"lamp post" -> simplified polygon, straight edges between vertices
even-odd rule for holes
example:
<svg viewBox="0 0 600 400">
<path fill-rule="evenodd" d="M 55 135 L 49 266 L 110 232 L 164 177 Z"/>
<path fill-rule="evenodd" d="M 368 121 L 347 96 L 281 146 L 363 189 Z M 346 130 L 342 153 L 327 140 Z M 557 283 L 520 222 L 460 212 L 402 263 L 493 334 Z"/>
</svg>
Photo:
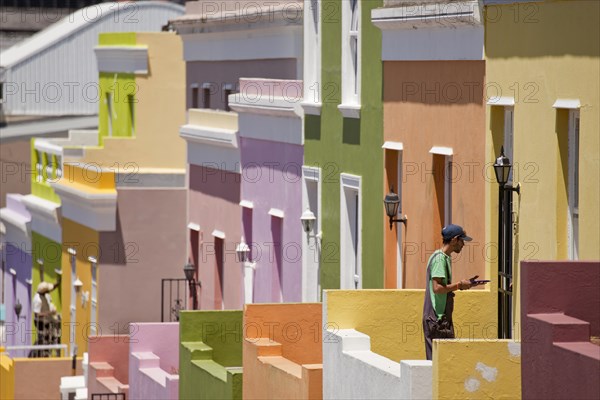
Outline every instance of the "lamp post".
<svg viewBox="0 0 600 400">
<path fill-rule="evenodd" d="M 196 283 L 194 275 L 195 273 L 195 267 L 192 263 L 187 263 L 183 268 L 186 280 L 188 281 L 189 289 L 192 296 L 192 304 L 193 310 L 198 309 L 198 298 L 197 293 L 196 286 L 201 287 L 200 282 Z"/>
<path fill-rule="evenodd" d="M 498 338 L 507 339 L 512 337 L 512 243 L 512 192 L 515 191 L 520 195 L 520 183 L 515 188 L 509 180 L 510 174 L 512 166 L 508 157 L 505 156 L 503 145 L 500 156 L 495 160 L 494 169 L 499 188 L 498 235 Z"/>
<path fill-rule="evenodd" d="M 400 203 L 400 199 L 398 194 L 394 193 L 392 185 L 389 193 L 385 197 L 383 201 L 386 212 L 386 214 L 389 218 L 390 230 L 392 229 L 394 223 L 400 222 L 406 225 L 407 221 L 407 216 L 403 215 L 399 218 L 394 218 L 398 214 Z"/>
</svg>

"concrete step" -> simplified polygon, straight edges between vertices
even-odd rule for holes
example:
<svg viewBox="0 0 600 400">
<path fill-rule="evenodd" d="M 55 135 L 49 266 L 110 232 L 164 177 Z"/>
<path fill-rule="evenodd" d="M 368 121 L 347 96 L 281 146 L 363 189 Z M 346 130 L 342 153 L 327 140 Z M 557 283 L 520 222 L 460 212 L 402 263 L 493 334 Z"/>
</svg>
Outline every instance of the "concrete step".
<svg viewBox="0 0 600 400">
<path fill-rule="evenodd" d="M 588 322 L 568 316 L 563 313 L 541 313 L 537 314 L 528 314 L 528 317 L 541 323 L 540 329 L 551 329 L 551 334 L 552 342 L 589 342 L 590 338 L 590 325 Z"/>
</svg>

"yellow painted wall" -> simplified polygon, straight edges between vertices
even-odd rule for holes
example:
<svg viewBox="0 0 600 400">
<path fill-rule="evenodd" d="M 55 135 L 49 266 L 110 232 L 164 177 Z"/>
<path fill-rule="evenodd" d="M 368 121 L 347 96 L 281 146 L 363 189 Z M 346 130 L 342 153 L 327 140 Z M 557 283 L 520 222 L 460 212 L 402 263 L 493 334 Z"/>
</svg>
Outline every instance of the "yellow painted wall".
<svg viewBox="0 0 600 400">
<path fill-rule="evenodd" d="M 14 364 L 12 360 L 7 354 L 4 353 L 0 354 L 0 399 L 14 399 L 14 384 L 15 380 L 14 373 Z"/>
<path fill-rule="evenodd" d="M 468 340 L 442 341 L 435 340 L 433 344 L 433 362 L 432 393 L 434 399 L 517 399 L 521 398 L 521 367 L 520 344 L 510 340 Z"/>
<path fill-rule="evenodd" d="M 127 174 L 134 174 L 143 169 L 166 172 L 171 169 L 184 169 L 186 164 L 185 140 L 179 137 L 179 127 L 185 124 L 186 113 L 185 100 L 185 65 L 183 58 L 181 38 L 175 33 L 136 33 L 137 45 L 146 45 L 148 49 L 148 75 L 135 75 L 136 97 L 134 120 L 135 138 L 114 137 L 105 139 L 103 148 L 87 148 L 83 161 L 87 163 L 95 163 L 103 168 Z"/>
<path fill-rule="evenodd" d="M 90 319 L 91 304 L 89 300 L 84 308 L 82 304 L 82 293 L 87 292 L 91 293 L 91 265 L 87 257 L 91 256 L 99 259 L 99 233 L 93 230 L 63 217 L 62 224 L 63 239 L 62 266 L 63 275 L 62 284 L 62 317 L 63 325 L 62 344 L 70 344 L 70 321 L 71 288 L 72 282 L 78 277 L 84 285 L 76 293 L 76 323 L 75 330 L 76 334 L 75 341 L 78 347 L 78 355 L 80 356 L 87 351 L 88 337 L 92 334 L 89 323 Z M 71 255 L 66 251 L 70 247 L 77 251 L 76 258 L 76 277 L 71 277 Z M 101 284 L 98 273 L 97 285 L 100 291 Z M 99 303 L 98 308 L 102 306 Z"/>
<path fill-rule="evenodd" d="M 395 361 L 415 359 L 425 359 L 424 342 L 422 328 L 422 317 L 424 290 L 327 290 L 326 295 L 326 321 L 328 329 L 355 329 L 370 336 L 372 351 Z M 497 295 L 489 290 L 457 292 L 455 299 L 454 323 L 457 338 L 476 338 L 495 339 L 497 335 L 496 314 Z"/>
<path fill-rule="evenodd" d="M 520 198 L 516 196 L 514 209 L 518 223 L 514 238 L 514 292 L 519 293 L 519 260 L 566 260 L 567 189 L 563 169 L 567 167 L 565 125 L 568 114 L 566 110 L 556 110 L 552 106 L 557 99 L 579 99 L 581 103 L 580 116 L 580 197 L 579 254 L 581 260 L 600 260 L 598 237 L 600 227 L 600 101 L 600 2 L 573 0 L 487 6 L 486 11 L 486 62 L 487 96 L 501 95 L 515 97 L 514 118 L 514 151 L 515 177 L 522 185 Z M 500 152 L 502 125 L 501 107 L 488 106 L 486 138 L 487 158 L 491 163 Z M 486 189 L 489 206 L 486 213 L 487 239 L 497 241 L 497 216 L 498 188 L 492 170 L 489 170 L 489 184 Z M 518 295 L 514 307 L 515 322 L 519 325 L 520 301 Z"/>
</svg>

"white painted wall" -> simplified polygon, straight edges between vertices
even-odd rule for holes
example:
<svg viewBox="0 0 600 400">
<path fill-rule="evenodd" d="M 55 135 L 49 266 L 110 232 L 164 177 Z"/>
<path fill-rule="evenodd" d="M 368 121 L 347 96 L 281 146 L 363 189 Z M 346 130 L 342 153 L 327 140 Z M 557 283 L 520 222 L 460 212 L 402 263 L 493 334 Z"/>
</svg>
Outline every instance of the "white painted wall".
<svg viewBox="0 0 600 400">
<path fill-rule="evenodd" d="M 330 399 L 428 399 L 432 398 L 432 361 L 420 360 L 396 362 L 370 351 L 370 337 L 353 329 L 332 330 L 325 329 L 323 339 L 323 399 Z"/>
</svg>

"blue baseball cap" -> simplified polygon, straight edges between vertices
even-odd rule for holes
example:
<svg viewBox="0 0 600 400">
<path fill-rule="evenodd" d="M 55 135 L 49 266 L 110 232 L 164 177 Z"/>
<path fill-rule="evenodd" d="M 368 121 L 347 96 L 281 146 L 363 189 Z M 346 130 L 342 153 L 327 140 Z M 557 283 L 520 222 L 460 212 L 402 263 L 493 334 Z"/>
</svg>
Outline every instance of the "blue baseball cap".
<svg viewBox="0 0 600 400">
<path fill-rule="evenodd" d="M 444 240 L 450 240 L 455 237 L 459 237 L 465 241 L 470 241 L 473 239 L 472 238 L 466 235 L 466 233 L 462 227 L 458 225 L 452 224 L 450 224 L 442 229 L 442 236 Z"/>
</svg>

